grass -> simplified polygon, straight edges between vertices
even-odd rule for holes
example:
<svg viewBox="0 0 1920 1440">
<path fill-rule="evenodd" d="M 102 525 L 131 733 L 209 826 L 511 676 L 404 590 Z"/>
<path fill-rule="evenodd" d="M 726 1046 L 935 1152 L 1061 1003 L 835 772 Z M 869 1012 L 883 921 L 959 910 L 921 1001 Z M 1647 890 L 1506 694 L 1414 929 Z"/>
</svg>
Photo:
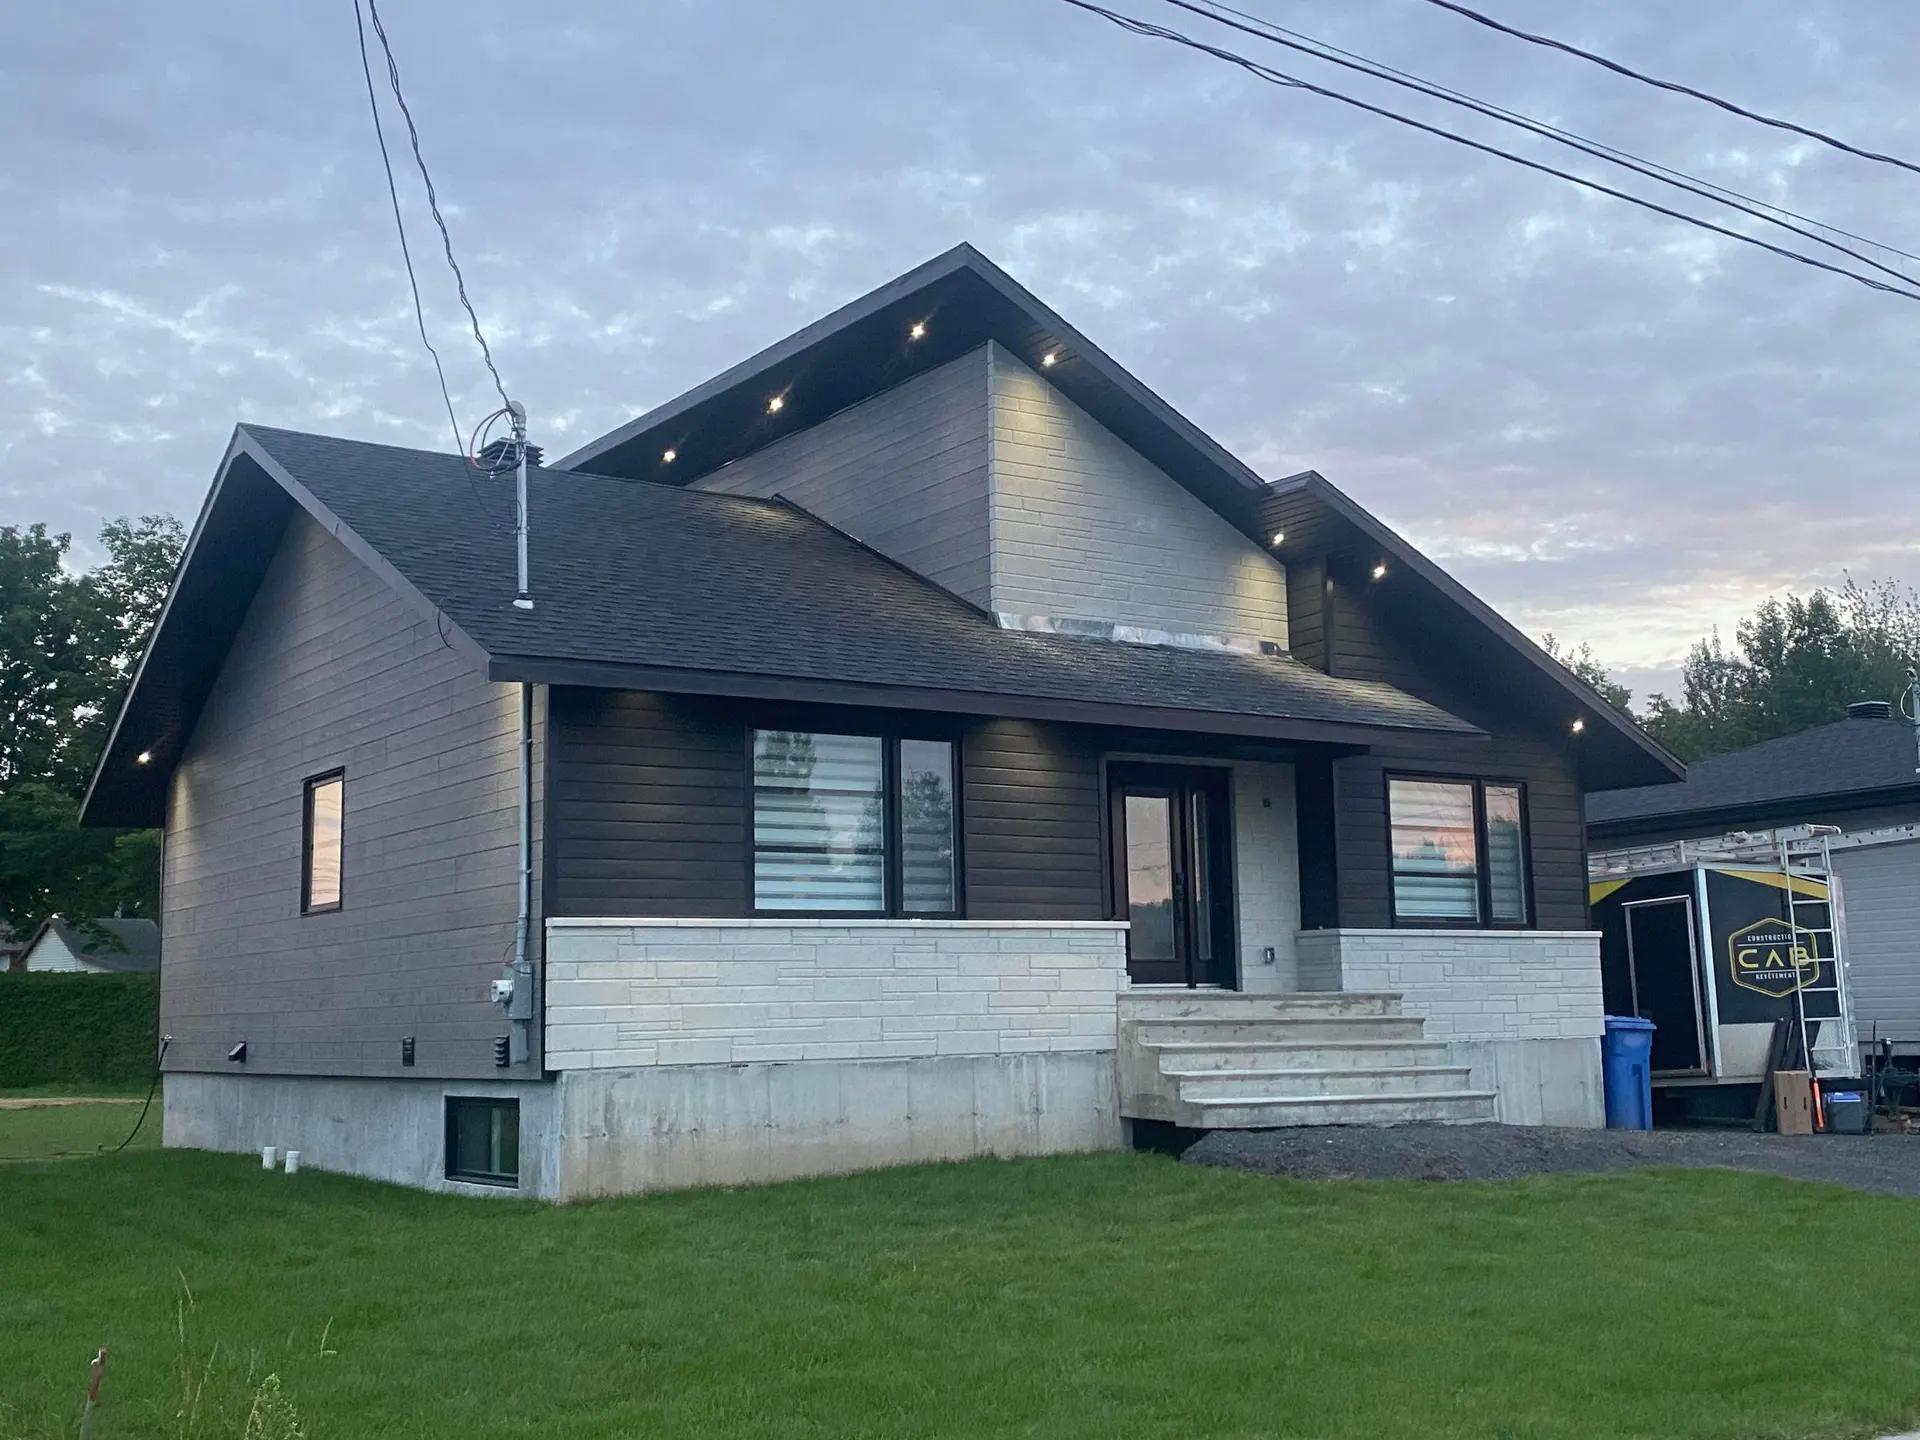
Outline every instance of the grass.
<svg viewBox="0 0 1920 1440">
<path fill-rule="evenodd" d="M 431 1196 L 321 1174 L 267 1175 L 249 1158 L 151 1151 L 68 1164 L 0 1167 L 0 1334 L 7 1335 L 0 1436 L 72 1435 L 87 1362 L 101 1343 L 111 1352 L 96 1440 L 181 1435 L 177 1305 L 191 1287 L 191 1351 L 277 1380 L 311 1440 L 333 1437 L 970 1437 L 1307 1436 L 1349 1440 L 1605 1440 L 1826 1440 L 1882 1434 L 1920 1419 L 1920 1205 L 1732 1171 L 1640 1172 L 1482 1185 L 1289 1183 L 1130 1155 L 914 1168 L 843 1179 L 556 1207 Z"/>
<path fill-rule="evenodd" d="M 140 1117 L 140 1104 L 118 1099 L 106 1102 L 58 1106 L 45 1105 L 0 1108 L 0 1161 L 15 1161 L 53 1155 L 93 1155 L 121 1144 Z M 160 1144 L 159 1112 L 157 1103 L 132 1141 L 128 1149 L 153 1149 Z M 0 1213 L 4 1213 L 7 1180 L 0 1178 Z M 4 1273 L 5 1259 L 0 1257 L 0 1273 Z"/>
</svg>

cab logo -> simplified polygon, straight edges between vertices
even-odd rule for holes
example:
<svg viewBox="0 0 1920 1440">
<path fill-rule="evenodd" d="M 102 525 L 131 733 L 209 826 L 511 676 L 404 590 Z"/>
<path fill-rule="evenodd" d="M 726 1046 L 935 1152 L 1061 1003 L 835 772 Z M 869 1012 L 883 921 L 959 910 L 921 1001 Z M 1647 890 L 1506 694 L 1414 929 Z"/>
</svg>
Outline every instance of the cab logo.
<svg viewBox="0 0 1920 1440">
<path fill-rule="evenodd" d="M 1731 979 L 1738 985 L 1779 1000 L 1813 983 L 1820 973 L 1812 934 L 1777 918 L 1758 921 L 1733 932 L 1728 941 Z"/>
</svg>

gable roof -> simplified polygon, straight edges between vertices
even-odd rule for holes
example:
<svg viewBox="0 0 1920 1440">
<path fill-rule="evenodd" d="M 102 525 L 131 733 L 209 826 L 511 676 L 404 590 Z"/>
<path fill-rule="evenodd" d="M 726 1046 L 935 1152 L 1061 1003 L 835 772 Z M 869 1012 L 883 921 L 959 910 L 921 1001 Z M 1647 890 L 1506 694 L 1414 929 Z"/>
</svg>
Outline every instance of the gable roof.
<svg viewBox="0 0 1920 1440">
<path fill-rule="evenodd" d="M 1371 738 L 1414 732 L 1482 738 L 1476 727 L 1386 684 L 1332 678 L 1284 655 L 1176 649 L 1001 629 L 981 611 L 791 504 L 570 471 L 529 471 L 534 610 L 514 609 L 514 537 L 501 520 L 506 486 L 476 497 L 461 457 L 253 426 L 238 428 L 82 809 L 88 824 L 157 824 L 169 773 L 275 545 L 294 504 L 312 516 L 499 680 L 818 700 L 1363 745 Z"/>
<path fill-rule="evenodd" d="M 1737 821 L 1741 813 L 1789 804 L 1886 803 L 1920 800 L 1920 753 L 1913 726 L 1904 720 L 1874 717 L 1851 717 L 1689 764 L 1684 784 L 1629 789 L 1591 796 L 1588 808 L 1589 827 L 1596 833 L 1625 831 L 1637 822 L 1698 816 L 1711 825 Z"/>
<path fill-rule="evenodd" d="M 60 916 L 52 916 L 38 927 L 22 952 L 22 967 L 46 935 L 52 934 L 58 937 L 73 955 L 102 970 L 127 973 L 149 973 L 159 970 L 161 958 L 161 932 L 155 920 L 139 918 L 109 918 L 93 920 L 88 924 L 105 935 L 91 934 Z"/>
<path fill-rule="evenodd" d="M 963 243 L 848 304 L 693 389 L 590 442 L 558 462 L 558 468 L 579 467 L 682 485 L 991 340 L 1008 349 L 1114 434 L 1262 545 L 1271 529 L 1261 514 L 1275 495 L 1290 491 L 1329 526 L 1383 550 L 1423 579 L 1434 597 L 1511 656 L 1510 674 L 1553 706 L 1554 724 L 1585 723 L 1583 777 L 1592 785 L 1631 785 L 1676 778 L 1685 772 L 1680 761 L 1433 562 L 1313 471 L 1270 483 L 1236 458 L 974 247 Z M 1314 517 L 1303 512 L 1296 527 L 1303 537 Z M 785 402 L 776 414 L 766 408 L 774 394 Z M 916 322 L 927 328 L 919 341 L 908 333 Z"/>
<path fill-rule="evenodd" d="M 1687 767 L 1671 752 L 1426 555 L 1318 473 L 1310 470 L 1265 484 L 1257 512 L 1261 536 L 1283 533 L 1287 537 L 1275 553 L 1284 563 L 1305 554 L 1347 553 L 1387 561 L 1399 587 L 1412 577 L 1422 623 L 1462 644 L 1492 639 L 1489 663 L 1506 682 L 1530 689 L 1546 723 L 1558 732 L 1580 721 L 1580 763 L 1583 782 L 1591 792 L 1651 783 L 1657 789 L 1687 774 Z"/>
</svg>

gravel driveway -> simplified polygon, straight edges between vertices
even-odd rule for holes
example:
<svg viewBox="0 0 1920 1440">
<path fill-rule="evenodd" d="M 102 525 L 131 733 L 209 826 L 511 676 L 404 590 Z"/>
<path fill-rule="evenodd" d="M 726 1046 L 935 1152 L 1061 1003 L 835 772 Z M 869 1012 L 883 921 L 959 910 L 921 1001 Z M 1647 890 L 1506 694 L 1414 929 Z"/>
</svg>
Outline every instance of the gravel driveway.
<svg viewBox="0 0 1920 1440">
<path fill-rule="evenodd" d="M 1184 1161 L 1304 1179 L 1503 1179 L 1535 1174 L 1597 1171 L 1644 1165 L 1739 1168 L 1893 1194 L 1920 1195 L 1920 1137 L 1900 1134 L 1794 1137 L 1735 1130 L 1672 1130 L 1644 1132 L 1487 1125 L 1405 1125 L 1382 1127 L 1307 1127 L 1259 1131 L 1213 1131 L 1182 1152 Z"/>
</svg>

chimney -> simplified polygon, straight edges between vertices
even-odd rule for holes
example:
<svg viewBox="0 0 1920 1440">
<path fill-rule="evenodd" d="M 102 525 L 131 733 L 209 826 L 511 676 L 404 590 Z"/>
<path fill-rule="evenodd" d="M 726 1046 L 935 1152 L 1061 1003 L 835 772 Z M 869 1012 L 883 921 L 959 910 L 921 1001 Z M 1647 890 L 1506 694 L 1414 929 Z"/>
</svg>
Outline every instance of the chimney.
<svg viewBox="0 0 1920 1440">
<path fill-rule="evenodd" d="M 1847 718 L 1858 720 L 1891 720 L 1895 717 L 1892 701 L 1868 699 L 1853 702 L 1847 706 Z"/>
</svg>

